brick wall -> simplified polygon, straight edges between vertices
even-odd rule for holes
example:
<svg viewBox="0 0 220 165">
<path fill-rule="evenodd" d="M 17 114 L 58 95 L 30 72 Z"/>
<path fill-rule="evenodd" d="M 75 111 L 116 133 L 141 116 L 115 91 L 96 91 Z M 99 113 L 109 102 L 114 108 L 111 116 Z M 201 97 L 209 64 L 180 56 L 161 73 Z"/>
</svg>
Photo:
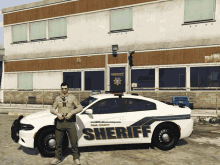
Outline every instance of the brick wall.
<svg viewBox="0 0 220 165">
<path fill-rule="evenodd" d="M 12 104 L 26 104 L 26 101 L 28 104 L 29 99 L 27 98 L 32 97 L 36 97 L 36 104 L 42 104 L 42 100 L 44 103 L 45 104 L 52 105 L 55 99 L 60 93 L 59 91 L 54 91 L 56 92 L 50 91 L 45 92 L 44 90 L 44 96 L 42 91 L 22 91 L 5 91 L 4 94 L 4 103 L 10 103 L 10 99 Z M 76 96 L 78 100 L 82 101 L 83 100 L 88 97 L 89 97 L 90 93 L 91 92 L 81 92 L 80 94 L 77 92 L 69 92 L 69 94 L 72 94 Z"/>
<path fill-rule="evenodd" d="M 184 92 L 186 91 L 180 92 L 173 92 L 161 91 L 157 93 L 155 92 L 130 92 L 133 93 L 137 93 L 140 95 L 144 96 L 161 101 L 167 102 L 171 102 L 172 104 L 172 97 L 175 96 L 188 96 L 190 100 L 190 103 L 193 103 L 193 107 L 196 109 L 216 109 L 216 91 L 196 91 Z M 218 92 L 217 97 L 218 95 L 217 100 L 218 106 L 220 109 L 220 92 Z"/>
<path fill-rule="evenodd" d="M 158 92 L 130 92 L 133 93 L 138 93 L 139 95 L 148 97 L 157 100 L 167 102 L 171 102 L 172 104 L 172 97 L 175 96 L 188 96 L 190 100 L 190 103 L 193 103 L 193 107 L 196 109 L 215 109 L 216 107 L 216 91 L 196 91 L 184 92 L 186 91 L 180 92 L 173 92 L 162 91 Z M 51 105 L 55 99 L 59 94 L 59 92 L 51 92 L 53 91 L 44 92 L 44 98 L 42 92 L 36 92 L 30 91 L 26 93 L 26 91 L 12 91 L 10 94 L 10 91 L 5 91 L 4 94 L 4 103 L 10 103 L 10 96 L 11 98 L 11 103 L 18 104 L 25 104 L 27 100 L 28 102 L 28 97 L 36 97 L 36 104 L 42 104 L 43 100 L 45 105 L 46 104 Z M 75 95 L 80 102 L 86 98 L 88 98 L 91 93 L 89 92 L 68 92 L 71 94 Z M 218 106 L 220 109 L 220 92 L 218 92 L 217 97 Z"/>
</svg>

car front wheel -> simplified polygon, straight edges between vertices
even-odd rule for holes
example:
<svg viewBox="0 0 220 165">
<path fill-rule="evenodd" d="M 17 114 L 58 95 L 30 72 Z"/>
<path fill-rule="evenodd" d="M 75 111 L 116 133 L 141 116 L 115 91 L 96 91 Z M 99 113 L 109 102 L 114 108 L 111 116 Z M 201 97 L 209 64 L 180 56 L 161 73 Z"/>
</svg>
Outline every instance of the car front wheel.
<svg viewBox="0 0 220 165">
<path fill-rule="evenodd" d="M 54 157 L 55 155 L 55 148 L 56 144 L 55 137 L 55 129 L 53 128 L 49 128 L 45 130 L 39 135 L 38 142 L 38 149 L 41 154 L 46 157 Z M 62 148 L 63 152 L 68 146 L 68 139 L 66 134 L 65 132 L 63 140 Z"/>
<path fill-rule="evenodd" d="M 157 148 L 158 148 L 165 151 L 165 150 L 169 150 L 175 147 L 178 141 L 178 137 L 177 130 L 171 125 L 166 124 L 165 126 L 165 124 L 160 126 L 155 130 L 153 137 L 153 141 Z"/>
</svg>

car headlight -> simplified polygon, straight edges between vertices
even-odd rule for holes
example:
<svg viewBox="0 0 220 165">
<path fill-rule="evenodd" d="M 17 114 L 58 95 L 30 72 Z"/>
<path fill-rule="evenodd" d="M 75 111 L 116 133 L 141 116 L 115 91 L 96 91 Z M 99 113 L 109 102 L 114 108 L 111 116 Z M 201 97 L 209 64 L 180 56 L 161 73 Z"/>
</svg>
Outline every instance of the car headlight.
<svg viewBox="0 0 220 165">
<path fill-rule="evenodd" d="M 34 128 L 34 126 L 30 124 L 21 124 L 21 130 L 33 130 Z"/>
</svg>

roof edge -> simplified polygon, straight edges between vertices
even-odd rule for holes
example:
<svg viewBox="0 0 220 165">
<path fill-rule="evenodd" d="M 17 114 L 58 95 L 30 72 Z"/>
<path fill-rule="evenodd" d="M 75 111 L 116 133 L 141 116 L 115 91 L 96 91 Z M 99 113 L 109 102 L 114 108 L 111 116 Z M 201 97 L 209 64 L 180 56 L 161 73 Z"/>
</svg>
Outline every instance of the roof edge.
<svg viewBox="0 0 220 165">
<path fill-rule="evenodd" d="M 7 8 L 3 8 L 1 11 L 3 15 L 4 14 L 8 12 L 13 12 L 21 10 L 28 9 L 36 7 L 43 7 L 41 6 L 56 4 L 64 2 L 70 2 L 75 0 L 44 0 L 42 1 L 36 2 L 20 5 Z"/>
</svg>

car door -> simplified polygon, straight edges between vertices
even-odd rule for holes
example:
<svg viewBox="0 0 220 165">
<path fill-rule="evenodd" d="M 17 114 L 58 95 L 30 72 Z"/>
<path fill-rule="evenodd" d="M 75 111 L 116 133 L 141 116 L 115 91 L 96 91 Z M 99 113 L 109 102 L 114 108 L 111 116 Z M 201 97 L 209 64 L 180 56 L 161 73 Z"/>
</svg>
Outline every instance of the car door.
<svg viewBox="0 0 220 165">
<path fill-rule="evenodd" d="M 82 122 L 84 127 L 80 129 L 82 135 L 80 139 L 79 140 L 79 146 L 101 145 L 116 144 L 121 143 L 116 139 L 119 139 L 116 132 L 121 132 L 117 128 L 122 126 L 123 124 L 121 119 L 123 114 L 121 112 L 121 99 L 117 98 L 110 98 L 106 99 L 103 99 L 99 101 L 98 101 L 86 109 L 92 109 L 93 113 L 88 115 L 85 111 L 79 115 L 78 116 Z"/>
<path fill-rule="evenodd" d="M 122 111 L 124 111 L 125 112 L 123 118 L 122 116 L 122 120 L 123 124 L 127 126 L 127 130 L 130 129 L 132 133 L 132 136 L 126 140 L 129 143 L 144 142 L 146 143 L 151 142 L 151 138 L 153 130 L 152 129 L 152 124 L 156 124 L 153 122 L 155 121 L 155 117 L 158 116 L 156 108 L 156 104 L 152 102 L 141 99 L 131 98 L 123 98 L 122 101 Z"/>
</svg>

